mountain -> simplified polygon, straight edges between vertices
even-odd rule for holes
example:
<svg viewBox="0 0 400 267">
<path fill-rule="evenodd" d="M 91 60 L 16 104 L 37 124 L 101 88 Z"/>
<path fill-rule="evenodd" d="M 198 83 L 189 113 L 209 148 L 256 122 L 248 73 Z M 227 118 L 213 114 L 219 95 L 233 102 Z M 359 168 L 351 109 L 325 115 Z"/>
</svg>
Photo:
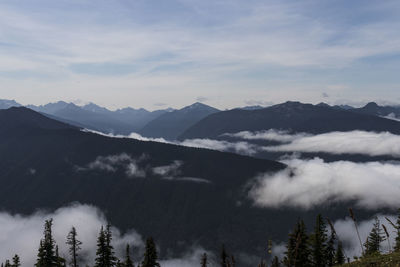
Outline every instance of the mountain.
<svg viewBox="0 0 400 267">
<path fill-rule="evenodd" d="M 0 99 L 0 109 L 7 109 L 11 107 L 19 107 L 22 105 L 18 103 L 14 100 L 12 100 Z"/>
<path fill-rule="evenodd" d="M 381 106 L 374 102 L 371 102 L 361 108 L 357 108 L 352 110 L 352 111 L 363 114 L 376 115 L 374 116 L 386 117 L 392 119 L 400 119 L 400 107 L 392 106 Z"/>
<path fill-rule="evenodd" d="M 146 142 L 123 138 L 112 138 L 81 131 L 77 128 L 51 119 L 27 108 L 13 108 L 0 111 L 0 210 L 25 214 L 41 209 L 52 210 L 76 202 L 95 205 L 105 212 L 109 221 L 124 231 L 133 228 L 144 236 L 153 236 L 165 253 L 185 251 L 192 245 L 197 245 L 217 251 L 221 243 L 232 244 L 231 250 L 263 254 L 263 246 L 267 239 L 280 234 L 285 236 L 292 223 L 292 219 L 285 225 L 266 214 L 264 209 L 254 207 L 248 197 L 245 189 L 249 181 L 259 173 L 279 171 L 286 166 L 276 162 L 251 158 L 234 154 L 153 142 Z M 270 211 L 274 214 L 289 216 L 294 220 L 299 213 L 294 212 Z M 280 229 L 270 226 L 272 224 L 280 225 Z"/>
<path fill-rule="evenodd" d="M 174 140 L 187 129 L 202 119 L 206 117 L 211 114 L 219 112 L 219 110 L 204 104 L 198 102 L 191 105 L 178 110 L 173 111 L 162 115 L 150 122 L 139 131 L 144 136 L 158 138 L 156 137 L 161 137 L 170 140 Z"/>
<path fill-rule="evenodd" d="M 388 131 L 396 134 L 400 134 L 400 123 L 395 121 L 367 114 L 362 114 L 350 111 L 334 108 L 324 105 L 319 105 L 305 104 L 298 102 L 288 102 L 276 105 L 262 109 L 256 110 L 240 110 L 238 109 L 220 112 L 210 115 L 188 129 L 179 137 L 179 140 L 197 138 L 216 138 L 225 133 L 233 133 L 243 131 L 258 131 L 271 129 L 286 130 L 293 132 L 305 132 L 315 134 L 337 131 L 363 130 L 368 131 Z"/>
<path fill-rule="evenodd" d="M 157 110 L 152 112 L 142 109 L 125 108 L 112 111 L 92 103 L 90 103 L 81 107 L 69 102 L 60 101 L 55 103 L 51 103 L 40 106 L 29 105 L 28 108 L 42 113 L 52 118 L 80 127 L 107 133 L 122 134 L 126 135 L 137 131 L 142 128 L 145 124 L 168 111 L 169 110 Z"/>
</svg>

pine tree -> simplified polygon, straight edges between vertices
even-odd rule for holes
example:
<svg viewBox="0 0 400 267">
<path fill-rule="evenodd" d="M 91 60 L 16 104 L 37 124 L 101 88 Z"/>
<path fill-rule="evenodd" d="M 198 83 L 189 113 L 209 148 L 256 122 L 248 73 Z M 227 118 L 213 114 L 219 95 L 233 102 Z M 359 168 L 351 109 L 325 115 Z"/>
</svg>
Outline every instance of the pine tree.
<svg viewBox="0 0 400 267">
<path fill-rule="evenodd" d="M 375 216 L 375 222 L 371 231 L 364 245 L 365 249 L 365 255 L 369 255 L 373 254 L 380 253 L 380 246 L 381 242 L 385 240 L 383 233 L 383 231 L 381 227 L 379 219 Z"/>
<path fill-rule="evenodd" d="M 201 267 L 207 267 L 208 265 L 208 260 L 207 255 L 205 252 L 202 256 L 201 261 Z"/>
<path fill-rule="evenodd" d="M 342 245 L 341 241 L 338 241 L 337 250 L 336 249 L 335 260 L 335 264 L 337 265 L 341 265 L 345 263 L 345 258 Z"/>
<path fill-rule="evenodd" d="M 227 260 L 228 256 L 226 251 L 225 248 L 225 247 L 223 243 L 221 250 L 221 256 L 220 254 L 221 260 L 220 258 L 221 262 L 219 263 L 221 263 L 221 267 L 227 267 Z"/>
<path fill-rule="evenodd" d="M 126 249 L 125 262 L 122 264 L 126 267 L 134 267 L 133 261 L 131 260 L 130 253 L 130 248 L 129 244 L 127 244 Z"/>
<path fill-rule="evenodd" d="M 20 267 L 21 265 L 20 258 L 17 254 L 13 257 L 12 261 L 13 259 L 13 262 L 12 267 Z"/>
<path fill-rule="evenodd" d="M 55 252 L 55 242 L 52 235 L 52 219 L 45 221 L 44 237 L 40 242 L 40 246 L 39 248 L 37 261 L 35 265 L 37 267 L 44 267 L 57 266 L 58 260 L 56 257 Z"/>
<path fill-rule="evenodd" d="M 107 267 L 106 260 L 106 249 L 107 251 L 106 243 L 106 239 L 104 230 L 102 225 L 97 241 L 97 246 L 95 262 L 95 267 Z"/>
<path fill-rule="evenodd" d="M 318 267 L 321 266 L 325 266 L 326 264 L 327 235 L 326 233 L 327 231 L 326 226 L 322 217 L 319 213 L 316 218 L 316 222 L 313 235 L 311 237 L 311 245 L 312 259 L 313 265 Z"/>
<path fill-rule="evenodd" d="M 304 223 L 301 219 L 296 225 L 294 231 L 289 236 L 287 247 L 287 251 L 285 252 L 284 265 L 289 267 L 293 266 L 300 267 L 307 266 L 311 266 L 310 255 L 310 251 L 308 245 L 309 239 L 306 232 L 306 228 Z"/>
<path fill-rule="evenodd" d="M 278 257 L 276 256 L 275 256 L 272 261 L 271 263 L 271 267 L 280 267 L 281 265 Z"/>
<path fill-rule="evenodd" d="M 71 257 L 70 261 L 70 265 L 73 267 L 78 267 L 78 252 L 81 248 L 82 242 L 77 239 L 77 232 L 75 228 L 76 227 L 72 227 L 70 231 L 67 236 L 67 240 L 66 243 L 69 247 L 69 253 Z"/>
<path fill-rule="evenodd" d="M 113 246 L 111 245 L 112 237 L 111 225 L 109 223 L 106 228 L 105 234 L 106 248 L 105 260 L 106 260 L 107 267 L 111 267 L 116 265 L 117 259 L 115 256 Z"/>
<path fill-rule="evenodd" d="M 6 260 L 4 266 L 5 267 L 12 267 L 9 260 Z"/>
<path fill-rule="evenodd" d="M 160 267 L 160 264 L 156 261 L 158 260 L 158 256 L 156 248 L 156 246 L 152 237 L 151 237 L 146 240 L 146 246 L 144 256 L 144 258 L 142 262 L 142 267 Z"/>
</svg>

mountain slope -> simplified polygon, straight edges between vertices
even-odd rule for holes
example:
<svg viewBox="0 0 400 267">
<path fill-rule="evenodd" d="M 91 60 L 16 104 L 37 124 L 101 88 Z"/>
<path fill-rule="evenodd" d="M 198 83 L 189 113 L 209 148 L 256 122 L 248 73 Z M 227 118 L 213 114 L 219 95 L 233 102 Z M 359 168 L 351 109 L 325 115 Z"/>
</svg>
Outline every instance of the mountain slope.
<svg viewBox="0 0 400 267">
<path fill-rule="evenodd" d="M 170 140 L 174 140 L 182 133 L 187 129 L 202 119 L 206 117 L 211 114 L 218 112 L 219 110 L 201 103 L 196 103 L 178 110 L 163 114 L 157 118 L 147 124 L 140 132 L 143 136 L 152 137 L 161 137 Z"/>
<path fill-rule="evenodd" d="M 395 121 L 390 120 L 367 114 L 360 114 L 353 112 L 322 105 L 303 104 L 298 102 L 288 102 L 263 109 L 255 110 L 240 110 L 238 109 L 220 112 L 209 116 L 187 130 L 178 139 L 205 138 L 216 138 L 222 134 L 244 131 L 256 131 L 272 129 L 288 130 L 294 132 L 304 132 L 316 134 L 334 131 L 349 131 L 354 130 L 377 131 L 387 131 L 398 134 L 400 133 L 400 123 Z"/>
<path fill-rule="evenodd" d="M 95 205 L 105 212 L 112 223 L 124 230 L 133 228 L 145 236 L 154 236 L 166 254 L 166 248 L 176 251 L 184 251 L 193 244 L 217 250 L 221 243 L 232 244 L 232 250 L 262 253 L 262 246 L 267 239 L 266 232 L 269 224 L 276 224 L 273 219 L 263 215 L 265 210 L 254 207 L 247 197 L 245 186 L 257 173 L 278 171 L 284 168 L 283 164 L 275 162 L 208 150 L 183 147 L 174 145 L 120 138 L 111 138 L 86 132 L 54 120 L 26 108 L 14 108 L 0 111 L 0 209 L 25 214 L 41 209 L 55 209 L 73 202 L 77 202 Z M 274 232 L 287 233 L 287 226 L 282 226 L 280 231 L 275 228 Z M 296 216 L 296 213 L 288 212 L 288 216 Z"/>
<path fill-rule="evenodd" d="M 384 117 L 388 117 L 392 119 L 399 119 L 400 117 L 400 107 L 388 106 L 380 106 L 374 102 L 370 102 L 365 106 L 361 108 L 352 109 L 352 111 L 359 113 L 364 114 L 379 116 Z"/>
</svg>

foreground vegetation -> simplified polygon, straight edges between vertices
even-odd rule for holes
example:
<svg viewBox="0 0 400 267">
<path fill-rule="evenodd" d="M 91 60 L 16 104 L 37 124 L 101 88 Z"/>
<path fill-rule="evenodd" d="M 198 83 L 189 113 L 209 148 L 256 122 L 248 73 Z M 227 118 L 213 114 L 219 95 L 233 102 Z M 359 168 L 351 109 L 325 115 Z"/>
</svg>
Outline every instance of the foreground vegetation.
<svg viewBox="0 0 400 267">
<path fill-rule="evenodd" d="M 371 266 L 400 266 L 400 209 L 397 221 L 395 223 L 386 218 L 387 222 L 391 224 L 396 231 L 395 244 L 391 245 L 389 241 L 390 235 L 385 225 L 376 217 L 370 233 L 367 239 L 363 244 L 359 235 L 357 221 L 351 208 L 350 215 L 354 223 L 354 229 L 357 234 L 362 252 L 361 257 L 355 257 L 352 263 L 343 250 L 342 244 L 332 222 L 328 219 L 324 219 L 321 215 L 317 216 L 313 231 L 309 234 L 302 219 L 297 222 L 287 241 L 286 250 L 282 259 L 275 256 L 269 264 L 263 259 L 257 267 L 278 267 L 282 266 L 291 267 L 321 267 L 344 266 L 352 267 Z M 154 240 L 150 237 L 146 241 L 145 251 L 142 260 L 135 265 L 131 256 L 132 251 L 128 243 L 126 247 L 125 256 L 121 259 L 116 258 L 112 243 L 111 225 L 101 228 L 97 240 L 97 247 L 94 267 L 160 267 L 158 260 L 158 254 Z M 45 220 L 43 238 L 40 240 L 35 267 L 63 267 L 67 266 L 78 267 L 83 264 L 79 253 L 82 243 L 78 238 L 77 230 L 73 226 L 66 238 L 66 243 L 69 247 L 69 257 L 65 259 L 59 255 L 58 247 L 53 237 L 52 230 L 53 220 Z M 218 266 L 225 267 L 236 267 L 236 258 L 227 252 L 223 244 L 218 261 Z M 21 267 L 21 258 L 16 254 L 11 260 L 6 260 L 0 267 Z M 388 242 L 389 250 L 393 247 L 392 253 L 386 254 L 381 254 L 381 244 L 384 240 Z M 199 260 L 199 266 L 204 267 L 210 266 L 210 262 L 205 252 Z M 272 254 L 272 242 L 268 241 L 268 254 Z"/>
</svg>

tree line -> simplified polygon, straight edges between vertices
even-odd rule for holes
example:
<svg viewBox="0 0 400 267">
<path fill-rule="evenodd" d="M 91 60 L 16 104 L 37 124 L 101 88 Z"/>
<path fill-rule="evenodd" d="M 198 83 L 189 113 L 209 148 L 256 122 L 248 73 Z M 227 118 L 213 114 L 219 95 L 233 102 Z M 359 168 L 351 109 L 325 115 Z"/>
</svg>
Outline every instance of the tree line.
<svg viewBox="0 0 400 267">
<path fill-rule="evenodd" d="M 289 236 L 282 259 L 275 256 L 269 264 L 265 260 L 261 260 L 257 267 L 329 267 L 343 264 L 351 261 L 346 255 L 341 241 L 331 221 L 321 215 L 317 215 L 313 230 L 309 234 L 303 220 L 299 220 L 295 225 Z M 95 261 L 93 267 L 160 267 L 156 245 L 152 237 L 147 238 L 144 253 L 141 261 L 135 264 L 131 256 L 131 249 L 128 243 L 126 247 L 123 259 L 116 258 L 112 243 L 112 236 L 111 225 L 107 223 L 106 227 L 102 226 L 98 235 Z M 68 246 L 68 257 L 64 258 L 59 255 L 58 247 L 53 237 L 52 231 L 53 219 L 45 220 L 43 238 L 40 240 L 35 267 L 79 267 L 82 262 L 79 252 L 83 243 L 78 238 L 77 230 L 73 226 L 65 239 Z M 353 210 L 349 208 L 350 216 L 354 223 L 356 233 L 359 240 L 362 253 L 357 259 L 382 253 L 381 248 L 382 242 L 388 241 L 389 252 L 400 252 L 400 209 L 396 223 L 387 218 L 387 222 L 397 231 L 393 247 L 389 240 L 390 235 L 385 225 L 381 223 L 377 217 L 365 242 L 361 240 L 356 219 Z M 222 245 L 218 265 L 222 267 L 236 267 L 236 258 L 227 252 L 224 245 Z M 6 260 L 0 267 L 21 267 L 21 258 L 16 254 L 11 260 Z M 211 266 L 208 256 L 205 252 L 199 260 L 199 266 L 204 267 Z M 267 255 L 272 254 L 272 242 L 269 240 Z"/>
</svg>

